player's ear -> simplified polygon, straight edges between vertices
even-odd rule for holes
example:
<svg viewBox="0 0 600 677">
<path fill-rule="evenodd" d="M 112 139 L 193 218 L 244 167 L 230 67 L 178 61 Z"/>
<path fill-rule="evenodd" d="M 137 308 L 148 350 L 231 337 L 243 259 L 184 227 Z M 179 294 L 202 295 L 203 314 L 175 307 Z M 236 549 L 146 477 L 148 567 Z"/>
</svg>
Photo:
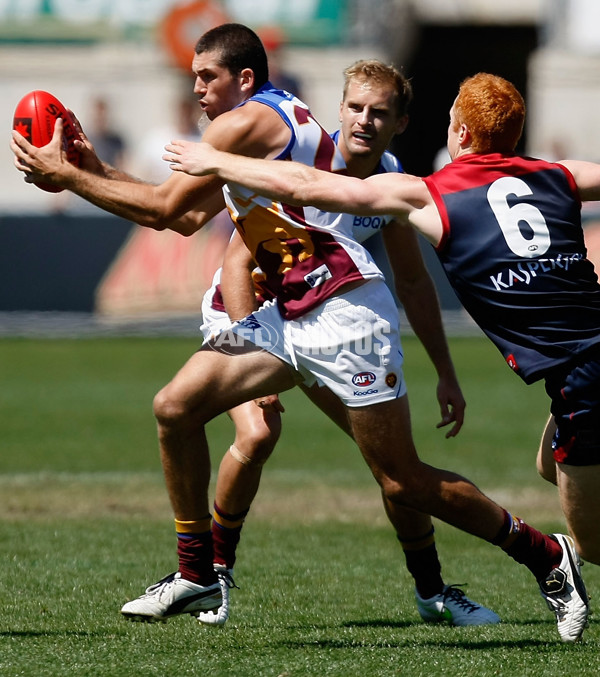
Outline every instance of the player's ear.
<svg viewBox="0 0 600 677">
<path fill-rule="evenodd" d="M 239 76 L 240 86 L 243 91 L 253 91 L 254 88 L 255 78 L 253 70 L 249 68 L 241 69 Z"/>
<path fill-rule="evenodd" d="M 457 138 L 459 144 L 464 145 L 470 142 L 471 138 L 471 134 L 469 129 L 466 124 L 462 123 L 459 127 Z"/>
<path fill-rule="evenodd" d="M 409 119 L 409 115 L 404 115 L 406 116 L 403 116 L 397 121 L 395 130 L 395 134 L 402 134 L 405 130 L 408 125 Z"/>
</svg>

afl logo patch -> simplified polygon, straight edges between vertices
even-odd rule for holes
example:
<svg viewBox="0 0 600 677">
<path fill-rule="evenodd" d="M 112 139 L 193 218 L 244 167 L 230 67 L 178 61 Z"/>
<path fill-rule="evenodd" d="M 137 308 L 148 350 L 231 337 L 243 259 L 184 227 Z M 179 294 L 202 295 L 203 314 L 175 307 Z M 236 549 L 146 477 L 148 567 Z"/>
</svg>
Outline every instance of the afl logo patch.
<svg viewBox="0 0 600 677">
<path fill-rule="evenodd" d="M 366 371 L 355 374 L 352 378 L 352 382 L 354 386 L 361 387 L 366 387 L 370 386 L 375 383 L 376 379 L 375 375 L 371 372 Z"/>
<path fill-rule="evenodd" d="M 390 374 L 386 375 L 385 382 L 388 387 L 392 388 L 396 385 L 397 381 L 397 375 L 393 373 L 388 373 Z"/>
</svg>

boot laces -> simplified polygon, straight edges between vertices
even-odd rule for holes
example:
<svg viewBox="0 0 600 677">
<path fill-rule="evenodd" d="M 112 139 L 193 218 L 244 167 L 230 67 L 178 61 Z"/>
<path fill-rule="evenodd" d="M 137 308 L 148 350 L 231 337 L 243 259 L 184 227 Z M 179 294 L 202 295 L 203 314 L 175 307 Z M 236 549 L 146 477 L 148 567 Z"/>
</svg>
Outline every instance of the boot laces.
<svg viewBox="0 0 600 677">
<path fill-rule="evenodd" d="M 468 613 L 475 611 L 481 607 L 467 598 L 464 592 L 460 587 L 467 584 L 453 584 L 447 586 L 443 593 L 443 599 L 445 604 L 449 599 L 462 609 Z"/>
</svg>

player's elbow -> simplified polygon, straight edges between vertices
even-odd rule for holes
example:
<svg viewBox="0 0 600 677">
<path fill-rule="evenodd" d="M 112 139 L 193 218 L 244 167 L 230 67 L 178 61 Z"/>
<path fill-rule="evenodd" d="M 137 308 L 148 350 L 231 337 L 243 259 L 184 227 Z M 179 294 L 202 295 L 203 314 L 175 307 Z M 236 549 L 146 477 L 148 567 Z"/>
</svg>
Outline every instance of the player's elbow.
<svg viewBox="0 0 600 677">
<path fill-rule="evenodd" d="M 198 222 L 192 218 L 188 218 L 187 215 L 180 217 L 162 212 L 150 211 L 142 215 L 138 221 L 138 225 L 158 231 L 170 230 L 187 237 L 196 233 L 203 224 Z"/>
<path fill-rule="evenodd" d="M 169 228 L 169 221 L 162 214 L 146 212 L 140 216 L 137 220 L 138 225 L 159 231 L 165 230 Z"/>
</svg>

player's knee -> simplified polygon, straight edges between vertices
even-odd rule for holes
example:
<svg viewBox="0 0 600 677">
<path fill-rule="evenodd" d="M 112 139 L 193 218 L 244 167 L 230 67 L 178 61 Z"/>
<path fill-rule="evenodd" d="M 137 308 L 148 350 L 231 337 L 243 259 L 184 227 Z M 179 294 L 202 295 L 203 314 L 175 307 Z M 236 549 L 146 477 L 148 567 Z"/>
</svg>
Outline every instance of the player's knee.
<svg viewBox="0 0 600 677">
<path fill-rule="evenodd" d="M 185 399 L 178 398 L 169 386 L 166 386 L 155 395 L 153 403 L 153 409 L 154 415 L 159 425 L 163 427 L 172 427 L 183 424 L 190 417 L 190 412 Z"/>
<path fill-rule="evenodd" d="M 244 455 L 258 463 L 264 463 L 271 454 L 279 438 L 281 430 L 281 424 L 268 425 L 263 420 L 246 425 L 243 430 L 236 429 L 236 437 L 235 446 L 243 451 Z"/>
<path fill-rule="evenodd" d="M 380 483 L 384 497 L 395 504 L 414 509 L 418 509 L 423 495 L 423 491 L 420 483 L 417 478 L 406 477 L 400 480 L 385 477 Z"/>
<path fill-rule="evenodd" d="M 262 455 L 257 453 L 253 450 L 249 449 L 247 454 L 242 451 L 234 444 L 231 444 L 228 450 L 228 454 L 239 464 L 255 471 L 260 470 L 268 458 L 269 455 Z"/>
</svg>

